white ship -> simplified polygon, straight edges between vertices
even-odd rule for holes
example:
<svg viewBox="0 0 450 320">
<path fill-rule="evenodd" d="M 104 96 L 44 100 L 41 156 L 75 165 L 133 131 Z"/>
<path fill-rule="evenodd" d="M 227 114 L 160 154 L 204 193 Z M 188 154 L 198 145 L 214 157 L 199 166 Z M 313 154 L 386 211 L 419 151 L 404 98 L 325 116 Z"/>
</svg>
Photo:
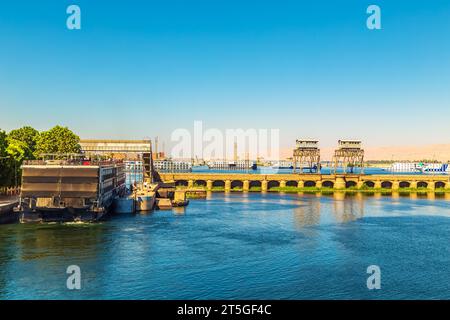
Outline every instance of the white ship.
<svg viewBox="0 0 450 320">
<path fill-rule="evenodd" d="M 291 161 L 283 160 L 279 160 L 281 161 L 273 162 L 271 168 L 274 169 L 278 169 L 276 170 L 283 169 L 293 169 L 293 162 Z"/>
<path fill-rule="evenodd" d="M 156 171 L 165 172 L 192 172 L 192 162 L 185 160 L 177 160 L 165 159 L 163 160 L 153 160 L 153 166 Z M 127 172 L 130 176 L 135 175 L 141 175 L 144 169 L 144 165 L 142 161 L 125 161 L 126 169 Z"/>
<path fill-rule="evenodd" d="M 432 163 L 430 164 L 419 164 L 419 168 L 422 173 L 429 174 L 449 174 L 450 172 L 450 168 L 448 163 Z"/>
<path fill-rule="evenodd" d="M 153 160 L 153 164 L 154 168 L 156 171 L 165 172 L 191 172 L 192 170 L 192 162 L 193 161 L 164 159 L 165 160 Z"/>
<path fill-rule="evenodd" d="M 391 165 L 387 170 L 391 172 L 409 173 L 440 174 L 450 174 L 450 169 L 449 164 L 445 163 L 433 163 L 411 162 L 396 162 Z"/>
<path fill-rule="evenodd" d="M 236 169 L 245 170 L 249 169 L 251 170 L 255 170 L 257 169 L 257 165 L 255 161 L 245 160 L 227 161 L 229 160 L 211 160 L 206 162 L 206 165 L 211 169 Z"/>
<path fill-rule="evenodd" d="M 412 173 L 416 173 L 420 172 L 419 163 L 411 162 L 395 162 L 386 170 L 393 172 Z"/>
</svg>

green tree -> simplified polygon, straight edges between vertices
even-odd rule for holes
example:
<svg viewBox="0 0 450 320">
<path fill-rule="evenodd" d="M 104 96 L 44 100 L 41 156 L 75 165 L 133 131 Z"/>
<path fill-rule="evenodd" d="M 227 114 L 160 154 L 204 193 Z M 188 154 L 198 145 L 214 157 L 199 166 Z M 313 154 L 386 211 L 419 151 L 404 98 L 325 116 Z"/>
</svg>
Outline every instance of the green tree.
<svg viewBox="0 0 450 320">
<path fill-rule="evenodd" d="M 27 159 L 31 153 L 30 150 L 25 142 L 11 139 L 10 141 L 8 138 L 8 145 L 6 149 L 6 153 L 10 156 L 10 158 L 20 164 L 21 164 L 23 160 Z"/>
<path fill-rule="evenodd" d="M 8 139 L 8 146 L 6 151 L 9 156 L 9 169 L 10 185 L 13 180 L 14 184 L 18 186 L 21 175 L 21 170 L 20 168 L 22 163 L 25 159 L 29 158 L 31 153 L 29 147 L 25 142 L 12 139 Z"/>
<path fill-rule="evenodd" d="M 8 140 L 13 140 L 20 141 L 26 144 L 26 148 L 27 147 L 29 151 L 27 155 L 27 159 L 28 158 L 33 155 L 36 149 L 36 141 L 39 135 L 39 132 L 35 129 L 29 126 L 24 126 L 24 127 L 10 131 L 8 135 Z"/>
<path fill-rule="evenodd" d="M 8 143 L 7 138 L 5 131 L 1 130 L 0 131 L 0 185 L 3 186 L 7 186 L 11 185 L 11 178 L 13 174 L 11 168 L 12 168 L 11 163 L 11 161 L 7 152 Z"/>
<path fill-rule="evenodd" d="M 80 138 L 69 129 L 66 127 L 56 126 L 49 130 L 41 132 L 37 138 L 36 143 L 35 157 L 47 153 L 78 153 L 82 150 L 79 144 Z"/>
<path fill-rule="evenodd" d="M 0 157 L 4 157 L 6 155 L 7 141 L 7 137 L 6 132 L 0 129 Z"/>
</svg>

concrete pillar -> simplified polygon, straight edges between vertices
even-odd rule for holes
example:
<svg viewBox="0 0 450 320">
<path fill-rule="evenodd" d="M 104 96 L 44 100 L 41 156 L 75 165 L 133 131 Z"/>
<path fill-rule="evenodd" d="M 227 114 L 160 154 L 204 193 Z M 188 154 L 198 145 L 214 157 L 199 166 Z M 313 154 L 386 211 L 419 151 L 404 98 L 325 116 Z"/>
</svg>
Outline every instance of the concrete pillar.
<svg viewBox="0 0 450 320">
<path fill-rule="evenodd" d="M 282 180 L 280 182 L 280 188 L 282 188 L 286 187 L 286 181 Z"/>
<path fill-rule="evenodd" d="M 266 192 L 268 188 L 268 182 L 267 180 L 263 180 L 262 182 L 261 180 L 261 191 Z"/>
<path fill-rule="evenodd" d="M 206 188 L 208 191 L 212 190 L 213 182 L 212 180 L 207 180 L 206 183 Z"/>
<path fill-rule="evenodd" d="M 392 181 L 392 190 L 398 190 L 399 188 L 399 181 Z"/>
<path fill-rule="evenodd" d="M 225 183 L 225 191 L 228 192 L 231 190 L 231 180 L 226 180 Z"/>
<path fill-rule="evenodd" d="M 191 188 L 194 186 L 194 180 L 188 180 L 188 187 Z"/>
<path fill-rule="evenodd" d="M 298 183 L 297 187 L 300 188 L 304 188 L 304 181 L 298 181 Z"/>
<path fill-rule="evenodd" d="M 322 180 L 318 180 L 317 182 L 316 180 L 316 188 L 322 188 Z"/>
<path fill-rule="evenodd" d="M 339 189 L 345 189 L 346 185 L 346 183 L 343 177 L 336 177 L 335 181 L 334 188 Z"/>
<path fill-rule="evenodd" d="M 378 189 L 381 188 L 381 181 L 380 180 L 376 180 L 375 182 L 374 180 L 374 188 Z"/>
<path fill-rule="evenodd" d="M 417 181 L 411 181 L 410 184 L 410 188 L 416 189 L 417 187 Z"/>
<path fill-rule="evenodd" d="M 249 182 L 248 180 L 244 180 L 243 183 L 243 191 L 249 191 Z"/>
</svg>

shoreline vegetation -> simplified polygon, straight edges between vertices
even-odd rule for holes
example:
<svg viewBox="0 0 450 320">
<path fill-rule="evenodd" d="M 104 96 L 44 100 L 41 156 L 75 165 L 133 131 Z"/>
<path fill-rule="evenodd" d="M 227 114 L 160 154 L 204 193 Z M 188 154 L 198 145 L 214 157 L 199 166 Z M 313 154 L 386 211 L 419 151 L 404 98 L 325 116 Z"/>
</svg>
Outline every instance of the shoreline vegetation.
<svg viewBox="0 0 450 320">
<path fill-rule="evenodd" d="M 450 189 L 438 188 L 434 189 L 422 188 L 401 188 L 397 189 L 383 188 L 350 188 L 340 189 L 325 187 L 320 188 L 316 187 L 306 187 L 302 188 L 294 187 L 272 187 L 265 192 L 292 193 L 297 193 L 301 192 L 308 193 L 333 193 L 337 192 L 344 193 L 365 193 L 369 194 L 373 193 L 392 194 L 390 193 L 408 194 L 412 193 L 425 194 L 431 193 L 440 194 L 450 193 Z M 214 187 L 209 190 L 204 186 L 195 185 L 192 189 L 216 192 L 226 192 L 225 187 Z M 262 192 L 262 187 L 251 187 L 247 192 Z M 230 192 L 245 192 L 242 188 L 236 187 L 228 190 Z M 177 190 L 189 190 L 189 188 L 185 186 L 177 186 Z"/>
</svg>

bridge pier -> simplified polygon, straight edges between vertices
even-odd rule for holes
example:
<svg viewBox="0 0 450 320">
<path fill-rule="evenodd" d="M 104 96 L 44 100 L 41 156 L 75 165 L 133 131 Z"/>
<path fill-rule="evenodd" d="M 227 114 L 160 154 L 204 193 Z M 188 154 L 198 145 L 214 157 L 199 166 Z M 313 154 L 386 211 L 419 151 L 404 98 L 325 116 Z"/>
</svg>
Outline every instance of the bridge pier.
<svg viewBox="0 0 450 320">
<path fill-rule="evenodd" d="M 335 180 L 334 188 L 339 189 L 345 189 L 346 185 L 346 183 L 343 177 L 336 177 Z"/>
<path fill-rule="evenodd" d="M 280 186 L 279 184 L 280 188 L 282 188 L 286 187 L 286 181 L 285 180 L 281 180 L 280 182 Z"/>
<path fill-rule="evenodd" d="M 225 192 L 230 192 L 231 188 L 231 180 L 225 180 Z"/>
<path fill-rule="evenodd" d="M 300 188 L 304 188 L 304 181 L 298 181 L 297 187 Z"/>
<path fill-rule="evenodd" d="M 211 191 L 212 190 L 213 182 L 212 180 L 207 180 L 206 183 L 206 187 L 207 191 Z"/>
<path fill-rule="evenodd" d="M 376 189 L 380 189 L 381 187 L 381 181 L 380 180 L 376 180 L 375 182 L 374 180 L 374 188 Z"/>
<path fill-rule="evenodd" d="M 316 188 L 322 188 L 322 180 L 318 180 L 316 183 Z"/>
<path fill-rule="evenodd" d="M 428 181 L 427 188 L 428 190 L 433 191 L 435 190 L 435 183 L 434 181 L 430 181 L 429 183 Z"/>
<path fill-rule="evenodd" d="M 261 180 L 261 191 L 266 192 L 267 192 L 268 188 L 268 182 L 267 180 L 263 180 L 262 182 Z"/>
<path fill-rule="evenodd" d="M 249 190 L 249 180 L 244 180 L 243 183 L 243 190 L 244 192 L 248 192 Z"/>
<path fill-rule="evenodd" d="M 193 188 L 194 186 L 194 180 L 188 180 L 188 186 L 189 188 Z"/>
<path fill-rule="evenodd" d="M 415 189 L 417 188 L 417 181 L 414 180 L 410 182 L 410 188 Z"/>
<path fill-rule="evenodd" d="M 399 190 L 399 181 L 395 180 L 396 181 L 392 181 L 392 190 Z"/>
<path fill-rule="evenodd" d="M 359 189 L 363 188 L 364 184 L 364 181 L 359 180 L 357 183 L 357 188 Z"/>
</svg>

